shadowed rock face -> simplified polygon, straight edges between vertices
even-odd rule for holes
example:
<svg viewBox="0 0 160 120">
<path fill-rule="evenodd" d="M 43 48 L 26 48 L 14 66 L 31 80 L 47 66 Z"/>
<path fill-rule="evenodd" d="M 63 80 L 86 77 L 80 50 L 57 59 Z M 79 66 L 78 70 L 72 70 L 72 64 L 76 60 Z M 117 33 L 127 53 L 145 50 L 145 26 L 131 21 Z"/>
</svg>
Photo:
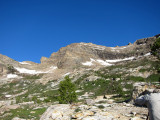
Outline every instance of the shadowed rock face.
<svg viewBox="0 0 160 120">
<path fill-rule="evenodd" d="M 82 62 L 89 61 L 90 59 L 91 58 L 96 59 L 107 60 L 122 59 L 135 56 L 135 57 L 139 56 L 144 55 L 150 52 L 150 48 L 151 46 L 154 42 L 156 38 L 157 37 L 149 37 L 151 38 L 146 38 L 137 40 L 134 44 L 130 44 L 126 46 L 118 47 L 108 47 L 97 45 L 90 43 L 74 43 L 65 47 L 61 48 L 58 52 L 54 53 L 53 52 L 50 58 L 42 57 L 41 60 L 41 64 L 51 64 L 56 65 L 59 69 L 63 69 L 68 68 L 66 69 L 73 68 L 74 68 L 81 65 Z"/>
</svg>

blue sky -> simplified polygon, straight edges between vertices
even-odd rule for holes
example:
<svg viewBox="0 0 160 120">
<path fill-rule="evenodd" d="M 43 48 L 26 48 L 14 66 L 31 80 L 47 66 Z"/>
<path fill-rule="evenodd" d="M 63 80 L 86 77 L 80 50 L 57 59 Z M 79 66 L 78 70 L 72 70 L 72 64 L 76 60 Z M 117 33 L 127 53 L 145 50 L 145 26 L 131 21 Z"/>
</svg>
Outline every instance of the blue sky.
<svg viewBox="0 0 160 120">
<path fill-rule="evenodd" d="M 0 44 L 1 42 L 0 53 L 6 55 L 18 61 L 31 61 L 39 63 L 42 56 L 49 57 L 53 52 L 57 52 L 61 48 L 72 43 L 87 42 L 85 43 L 91 42 L 95 44 L 113 47 L 114 46 L 121 46 L 126 45 L 130 42 L 132 43 L 136 40 L 141 38 L 150 37 L 160 33 L 160 0 L 0 0 Z"/>
</svg>

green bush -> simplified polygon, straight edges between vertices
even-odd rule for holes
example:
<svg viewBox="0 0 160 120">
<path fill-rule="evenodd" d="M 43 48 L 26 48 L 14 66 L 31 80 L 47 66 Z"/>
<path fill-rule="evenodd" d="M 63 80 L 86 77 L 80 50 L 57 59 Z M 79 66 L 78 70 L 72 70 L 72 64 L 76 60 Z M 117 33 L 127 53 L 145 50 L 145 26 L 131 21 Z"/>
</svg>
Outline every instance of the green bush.
<svg viewBox="0 0 160 120">
<path fill-rule="evenodd" d="M 76 112 L 80 112 L 82 110 L 80 108 L 76 108 L 75 111 Z"/>
<path fill-rule="evenodd" d="M 36 109 L 35 110 L 29 107 L 30 106 L 25 106 L 22 108 L 18 108 L 13 110 L 9 110 L 11 111 L 9 112 L 13 114 L 7 116 L 3 118 L 0 119 L 3 120 L 11 120 L 15 117 L 19 117 L 25 119 L 30 119 L 39 120 L 41 115 L 46 111 L 46 108 L 42 108 Z"/>
<path fill-rule="evenodd" d="M 99 105 L 98 107 L 99 109 L 103 109 L 106 108 L 102 105 Z"/>
<path fill-rule="evenodd" d="M 75 91 L 76 89 L 74 84 L 72 83 L 70 78 L 68 77 L 70 76 L 66 76 L 64 81 L 61 81 L 59 85 L 59 91 L 58 89 L 59 93 L 58 100 L 60 104 L 68 104 L 69 103 L 70 104 L 76 101 L 77 101 L 77 95 Z"/>
</svg>

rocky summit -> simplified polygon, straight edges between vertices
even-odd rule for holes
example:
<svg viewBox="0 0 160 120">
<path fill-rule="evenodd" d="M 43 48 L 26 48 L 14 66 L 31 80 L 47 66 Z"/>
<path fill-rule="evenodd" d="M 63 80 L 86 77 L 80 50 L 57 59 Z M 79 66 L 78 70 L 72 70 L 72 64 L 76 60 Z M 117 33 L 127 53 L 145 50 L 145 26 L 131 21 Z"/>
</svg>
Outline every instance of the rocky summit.
<svg viewBox="0 0 160 120">
<path fill-rule="evenodd" d="M 150 93 L 154 90 L 160 91 L 159 80 L 160 76 L 157 70 L 157 67 L 159 62 L 157 58 L 151 54 L 151 47 L 159 36 L 157 35 L 152 37 L 136 40 L 133 44 L 131 43 L 125 46 L 108 47 L 89 43 L 74 43 L 60 49 L 58 52 L 52 53 L 50 57 L 42 57 L 40 64 L 29 61 L 18 62 L 4 55 L 0 54 L 0 119 L 5 120 L 80 120 L 145 120 L 147 117 L 147 108 L 134 105 L 134 100 L 143 93 Z M 68 76 L 75 85 L 78 98 L 77 102 L 70 104 L 59 104 L 58 99 L 59 94 L 58 91 L 60 82 L 63 81 L 65 76 Z"/>
</svg>

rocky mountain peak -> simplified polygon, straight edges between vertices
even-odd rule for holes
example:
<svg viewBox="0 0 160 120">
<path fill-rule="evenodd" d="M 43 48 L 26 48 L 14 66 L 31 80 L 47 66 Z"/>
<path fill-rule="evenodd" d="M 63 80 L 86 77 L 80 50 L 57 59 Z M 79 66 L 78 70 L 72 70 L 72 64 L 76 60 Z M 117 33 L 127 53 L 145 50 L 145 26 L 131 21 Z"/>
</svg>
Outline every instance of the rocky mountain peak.
<svg viewBox="0 0 160 120">
<path fill-rule="evenodd" d="M 82 63 L 86 62 L 92 60 L 90 59 L 103 60 L 103 61 L 108 60 L 123 59 L 131 57 L 135 57 L 139 56 L 144 55 L 150 52 L 150 48 L 154 41 L 155 41 L 156 37 L 148 37 L 150 38 L 145 38 L 137 40 L 134 44 L 127 44 L 129 45 L 118 47 L 120 46 L 114 47 L 109 47 L 98 45 L 91 43 L 82 43 L 84 42 L 78 43 L 74 43 L 69 45 L 65 47 L 62 47 L 58 52 L 54 53 L 51 54 L 50 58 L 42 57 L 41 60 L 41 64 L 51 64 L 55 65 L 60 69 L 70 69 L 80 66 L 82 66 Z"/>
</svg>

